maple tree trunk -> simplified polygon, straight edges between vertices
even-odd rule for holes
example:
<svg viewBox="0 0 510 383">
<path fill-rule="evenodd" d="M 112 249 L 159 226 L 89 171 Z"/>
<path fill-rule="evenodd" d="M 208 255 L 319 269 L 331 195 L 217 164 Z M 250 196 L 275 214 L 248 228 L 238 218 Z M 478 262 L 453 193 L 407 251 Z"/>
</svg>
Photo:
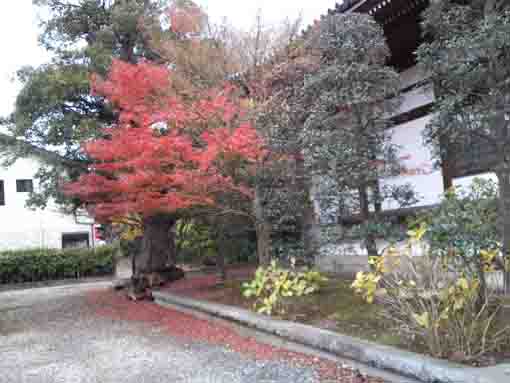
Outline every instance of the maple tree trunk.
<svg viewBox="0 0 510 383">
<path fill-rule="evenodd" d="M 176 257 L 175 238 L 171 230 L 176 223 L 176 219 L 167 215 L 162 214 L 145 218 L 143 222 L 143 236 L 141 250 L 134 258 L 133 288 L 135 294 L 141 294 L 145 293 L 146 289 L 179 279 L 183 277 L 183 271 L 175 267 Z"/>
<path fill-rule="evenodd" d="M 145 218 L 143 224 L 143 235 L 141 252 L 136 256 L 135 268 L 137 273 L 151 273 L 149 272 L 165 269 L 169 261 L 175 261 L 175 250 L 170 231 L 176 222 L 174 218 L 168 217 L 164 215 L 158 215 L 151 217 Z"/>
</svg>

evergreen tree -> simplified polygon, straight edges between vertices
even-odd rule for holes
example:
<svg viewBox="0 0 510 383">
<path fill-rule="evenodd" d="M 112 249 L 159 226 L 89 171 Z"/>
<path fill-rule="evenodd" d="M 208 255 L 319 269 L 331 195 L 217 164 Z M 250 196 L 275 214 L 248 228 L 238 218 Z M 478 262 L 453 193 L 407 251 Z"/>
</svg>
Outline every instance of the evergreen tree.
<svg viewBox="0 0 510 383">
<path fill-rule="evenodd" d="M 52 61 L 37 68 L 27 67 L 18 71 L 17 76 L 23 87 L 17 98 L 14 113 L 2 122 L 9 130 L 10 135 L 0 137 L 0 152 L 11 162 L 36 152 L 46 160 L 37 175 L 40 186 L 28 203 L 43 208 L 51 197 L 58 202 L 69 202 L 61 192 L 61 180 L 64 173 L 73 179 L 86 170 L 89 162 L 80 145 L 83 141 L 101 136 L 101 128 L 116 121 L 117 115 L 100 95 L 91 95 L 89 78 L 94 72 L 105 76 L 113 59 L 117 58 L 134 64 L 141 59 L 158 60 L 159 56 L 151 46 L 151 35 L 167 33 L 161 27 L 160 17 L 163 9 L 161 1 L 139 0 L 34 0 L 34 5 L 50 17 L 43 20 L 41 26 L 40 44 L 52 54 Z"/>
<path fill-rule="evenodd" d="M 302 143 L 300 138 L 304 123 L 308 115 L 308 110 L 301 95 L 306 76 L 318 71 L 319 65 L 317 58 L 309 55 L 305 48 L 303 35 L 294 38 L 268 63 L 262 68 L 260 81 L 254 89 L 254 93 L 257 97 L 257 126 L 270 150 L 267 158 L 259 166 L 257 181 L 255 205 L 257 212 L 259 261 L 264 260 L 267 264 L 272 257 L 296 257 L 311 261 L 313 256 L 312 242 L 308 235 L 312 230 L 308 229 L 311 218 L 311 206 L 309 198 L 310 180 L 305 170 Z"/>
<path fill-rule="evenodd" d="M 316 177 L 316 197 L 326 205 L 323 211 L 337 214 L 340 206 L 331 206 L 336 202 L 344 207 L 339 213 L 359 215 L 360 231 L 369 255 L 378 255 L 375 237 L 388 234 L 388 226 L 380 214 L 385 200 L 394 199 L 401 207 L 415 201 L 410 187 L 381 187 L 380 182 L 382 178 L 398 174 L 399 166 L 395 147 L 391 141 L 390 117 L 399 102 L 399 77 L 395 70 L 385 65 L 389 52 L 382 29 L 370 16 L 354 13 L 345 15 L 334 14 L 323 18 L 310 33 L 308 44 L 311 54 L 319 57 L 320 68 L 306 79 L 303 90 L 303 99 L 308 111 L 302 135 L 306 161 L 312 175 Z"/>
<path fill-rule="evenodd" d="M 434 119 L 427 127 L 425 136 L 427 141 L 434 144 L 438 150 L 438 157 L 445 156 L 445 151 L 452 155 L 452 147 L 470 149 L 476 145 L 485 149 L 485 154 L 476 165 L 484 167 L 495 172 L 498 178 L 500 204 L 499 211 L 503 253 L 506 258 L 507 271 L 510 248 L 510 41 L 510 2 L 506 0 L 484 0 L 458 1 L 447 0 L 433 3 L 426 12 L 424 26 L 430 41 L 422 45 L 418 51 L 418 61 L 430 75 L 435 88 L 436 98 Z M 510 290 L 510 276 L 507 272 L 506 285 Z"/>
</svg>

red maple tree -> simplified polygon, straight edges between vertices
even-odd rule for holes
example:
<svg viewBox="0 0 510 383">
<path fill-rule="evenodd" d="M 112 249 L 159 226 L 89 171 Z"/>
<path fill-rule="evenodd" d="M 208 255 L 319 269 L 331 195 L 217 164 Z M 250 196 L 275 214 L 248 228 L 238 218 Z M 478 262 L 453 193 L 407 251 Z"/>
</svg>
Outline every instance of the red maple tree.
<svg viewBox="0 0 510 383">
<path fill-rule="evenodd" d="M 137 273 L 146 274 L 165 268 L 172 245 L 168 234 L 180 211 L 192 207 L 214 205 L 219 194 L 232 193 L 251 199 L 252 192 L 248 185 L 241 182 L 229 172 L 231 162 L 242 163 L 246 169 L 254 165 L 263 152 L 262 143 L 255 130 L 244 118 L 239 99 L 234 96 L 235 89 L 228 86 L 218 90 L 211 90 L 188 99 L 179 96 L 172 88 L 172 70 L 145 62 L 136 65 L 114 60 L 107 80 L 95 76 L 92 81 L 93 92 L 106 97 L 119 114 L 118 123 L 104 130 L 104 138 L 88 142 L 84 146 L 85 152 L 93 162 L 88 172 L 76 182 L 66 185 L 66 192 L 86 202 L 96 218 L 103 221 L 136 214 L 143 217 L 144 236 L 141 254 L 137 258 Z"/>
</svg>

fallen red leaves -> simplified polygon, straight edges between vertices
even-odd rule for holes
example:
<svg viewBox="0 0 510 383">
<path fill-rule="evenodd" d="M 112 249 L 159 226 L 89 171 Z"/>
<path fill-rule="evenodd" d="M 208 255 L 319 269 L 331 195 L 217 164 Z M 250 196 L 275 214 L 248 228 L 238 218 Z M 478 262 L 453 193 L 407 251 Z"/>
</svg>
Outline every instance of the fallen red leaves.
<svg viewBox="0 0 510 383">
<path fill-rule="evenodd" d="M 308 366 L 314 368 L 319 374 L 322 380 L 346 383 L 359 383 L 363 382 L 382 383 L 381 379 L 364 378 L 359 375 L 357 371 L 339 365 L 329 360 L 318 358 L 308 355 L 290 351 L 259 342 L 252 338 L 239 335 L 233 328 L 199 318 L 174 310 L 162 307 L 150 302 L 131 302 L 124 295 L 111 291 L 95 291 L 88 294 L 87 300 L 94 312 L 99 315 L 118 320 L 146 322 L 162 328 L 172 336 L 190 341 L 204 342 L 215 345 L 225 346 L 235 351 L 260 360 L 284 360 L 299 366 Z"/>
<path fill-rule="evenodd" d="M 220 290 L 213 289 L 222 281 L 216 274 L 210 274 L 208 275 L 203 275 L 186 278 L 176 281 L 164 289 L 176 294 L 193 298 L 200 298 L 205 299 L 215 295 L 218 293 L 224 293 Z M 247 280 L 252 278 L 255 271 L 255 267 L 249 266 L 232 268 L 227 271 L 229 279 Z"/>
</svg>

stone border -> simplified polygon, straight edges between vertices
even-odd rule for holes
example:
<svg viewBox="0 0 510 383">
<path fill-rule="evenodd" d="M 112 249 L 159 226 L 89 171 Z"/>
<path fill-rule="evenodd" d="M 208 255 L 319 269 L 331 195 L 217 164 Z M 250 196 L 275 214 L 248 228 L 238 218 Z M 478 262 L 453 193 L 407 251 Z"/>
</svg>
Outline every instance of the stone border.
<svg viewBox="0 0 510 383">
<path fill-rule="evenodd" d="M 485 368 L 474 368 L 452 363 L 392 347 L 386 346 L 321 329 L 311 326 L 288 321 L 278 320 L 250 312 L 240 308 L 182 297 L 166 292 L 154 291 L 153 296 L 157 304 L 198 311 L 251 328 L 321 351 L 326 352 L 362 363 L 372 367 L 393 372 L 426 383 L 501 383 L 510 382 L 510 365 L 502 365 Z"/>
</svg>

